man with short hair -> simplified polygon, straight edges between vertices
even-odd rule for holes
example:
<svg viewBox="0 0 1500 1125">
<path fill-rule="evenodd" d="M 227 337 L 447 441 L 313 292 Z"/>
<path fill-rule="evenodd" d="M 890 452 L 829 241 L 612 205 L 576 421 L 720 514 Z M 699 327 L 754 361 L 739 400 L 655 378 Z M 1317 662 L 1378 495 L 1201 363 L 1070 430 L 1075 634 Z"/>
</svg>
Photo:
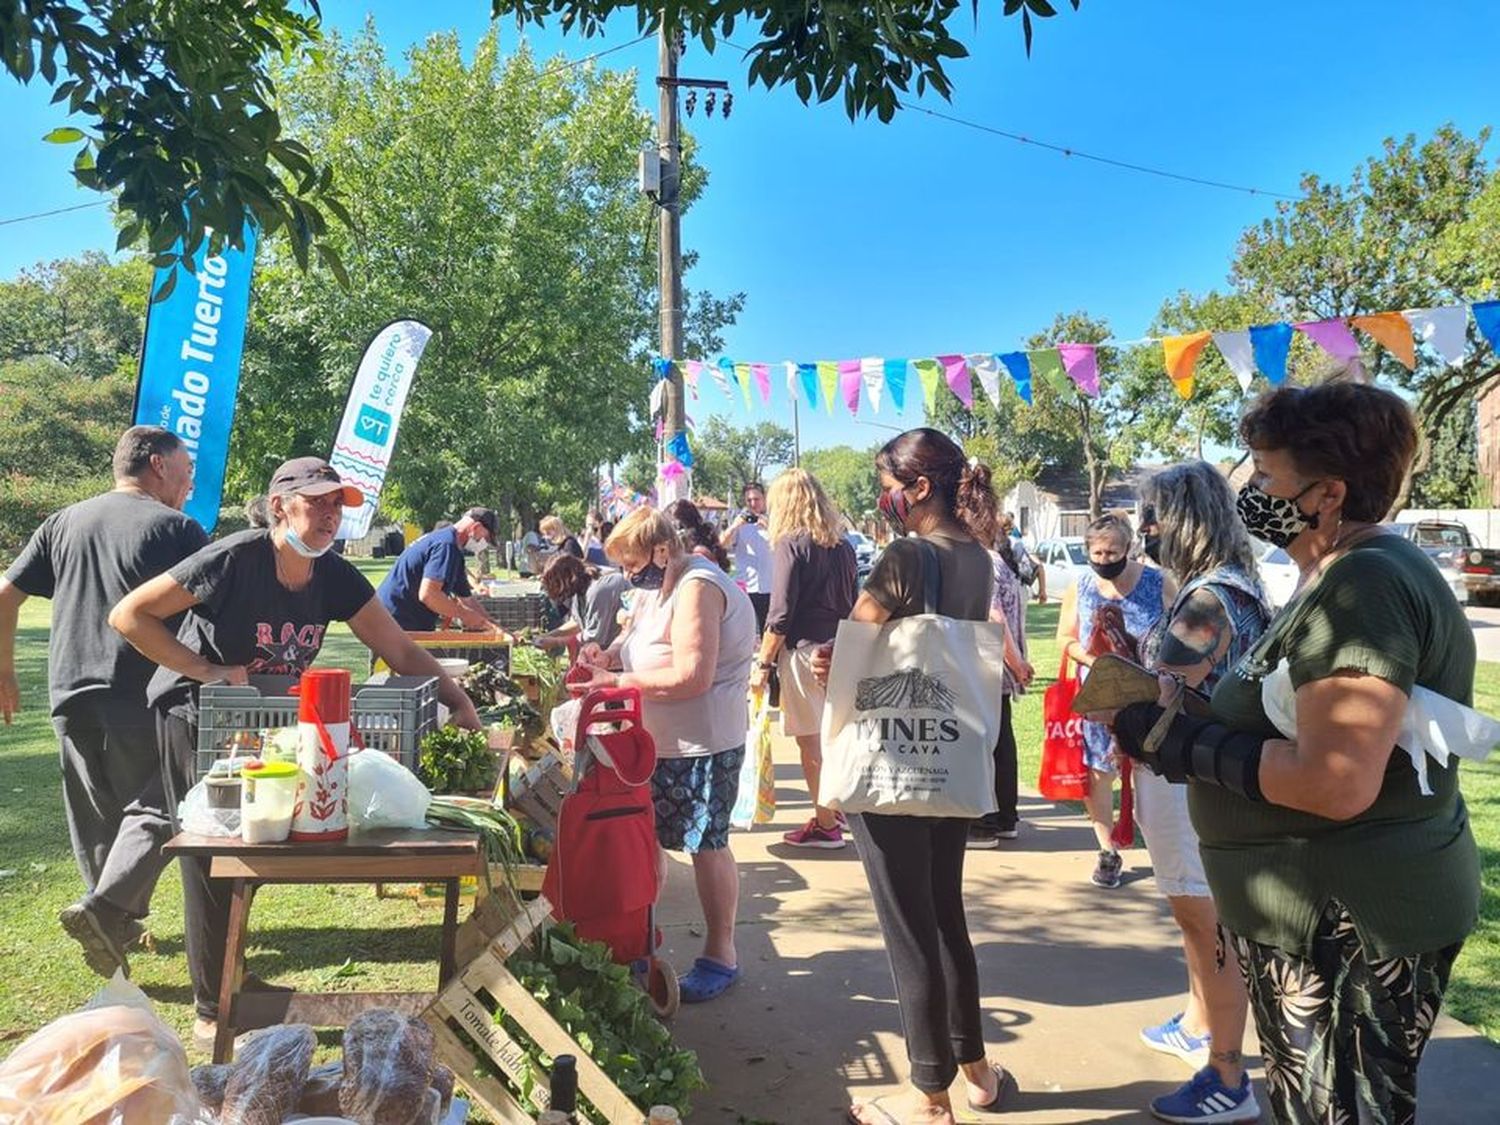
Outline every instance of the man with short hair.
<svg viewBox="0 0 1500 1125">
<path fill-rule="evenodd" d="M 403 551 L 376 593 L 398 624 L 407 632 L 428 632 L 439 628 L 440 623 L 457 617 L 468 628 L 486 629 L 495 627 L 473 596 L 465 565 L 465 553 L 476 554 L 496 541 L 498 521 L 495 511 L 484 507 L 471 507 L 452 525 L 431 531 L 415 541 Z"/>
<path fill-rule="evenodd" d="M 136 425 L 120 437 L 113 459 L 114 490 L 57 511 L 42 524 L 0 582 L 0 713 L 8 725 L 20 704 L 13 654 L 20 605 L 30 596 L 52 599 L 48 686 L 52 719 L 60 746 L 64 802 L 73 850 L 87 893 L 58 916 L 65 930 L 81 944 L 90 969 L 108 978 L 118 969 L 128 972 L 125 950 L 140 934 L 161 865 L 118 836 L 122 819 L 158 776 L 159 764 L 154 718 L 146 703 L 146 687 L 155 667 L 108 625 L 108 612 L 131 590 L 175 565 L 208 543 L 203 528 L 180 512 L 192 488 L 193 462 L 180 438 L 161 427 Z"/>
<path fill-rule="evenodd" d="M 750 482 L 743 487 L 742 496 L 745 507 L 721 536 L 721 544 L 732 553 L 735 579 L 742 583 L 750 599 L 755 612 L 758 636 L 763 634 L 770 604 L 774 557 L 768 534 L 768 520 L 764 486 L 757 482 Z"/>
</svg>

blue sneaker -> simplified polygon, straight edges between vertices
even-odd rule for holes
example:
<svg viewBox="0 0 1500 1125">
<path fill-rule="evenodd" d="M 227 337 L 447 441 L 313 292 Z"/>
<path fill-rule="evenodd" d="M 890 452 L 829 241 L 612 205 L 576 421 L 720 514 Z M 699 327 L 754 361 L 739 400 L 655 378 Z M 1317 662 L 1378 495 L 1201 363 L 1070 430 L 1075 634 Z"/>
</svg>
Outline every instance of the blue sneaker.
<svg viewBox="0 0 1500 1125">
<path fill-rule="evenodd" d="M 1248 1075 L 1243 1075 L 1238 1088 L 1232 1089 L 1226 1086 L 1212 1067 L 1205 1066 L 1180 1088 L 1172 1093 L 1152 1100 L 1149 1107 L 1154 1116 L 1163 1121 L 1175 1123 L 1246 1123 L 1259 1121 L 1260 1109 L 1255 1099 Z"/>
<path fill-rule="evenodd" d="M 1143 1029 L 1140 1033 L 1141 1040 L 1152 1049 L 1178 1057 L 1196 1070 L 1207 1065 L 1209 1058 L 1210 1039 L 1209 1035 L 1195 1036 L 1185 1031 L 1181 1024 L 1183 1013 L 1178 1013 L 1162 1025 Z"/>
</svg>

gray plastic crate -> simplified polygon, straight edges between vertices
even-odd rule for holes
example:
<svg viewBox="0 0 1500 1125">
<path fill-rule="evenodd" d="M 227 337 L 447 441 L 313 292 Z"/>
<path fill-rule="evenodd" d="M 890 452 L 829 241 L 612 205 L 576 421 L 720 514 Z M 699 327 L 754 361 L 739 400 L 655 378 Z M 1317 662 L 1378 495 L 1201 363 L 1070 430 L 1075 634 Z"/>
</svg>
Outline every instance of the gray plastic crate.
<svg viewBox="0 0 1500 1125">
<path fill-rule="evenodd" d="M 481 607 L 488 616 L 504 629 L 512 631 L 528 628 L 542 628 L 545 616 L 545 595 L 538 593 L 528 593 L 495 597 L 482 596 L 477 599 Z"/>
<path fill-rule="evenodd" d="M 201 778 L 210 770 L 214 761 L 231 753 L 254 754 L 259 748 L 259 737 L 264 730 L 297 725 L 298 699 L 287 693 L 294 682 L 290 677 L 252 677 L 250 687 L 207 683 L 200 688 L 197 762 L 197 776 Z M 438 681 L 433 677 L 391 676 L 384 684 L 355 686 L 350 717 L 366 749 L 379 749 L 415 772 L 421 740 L 437 726 Z"/>
</svg>

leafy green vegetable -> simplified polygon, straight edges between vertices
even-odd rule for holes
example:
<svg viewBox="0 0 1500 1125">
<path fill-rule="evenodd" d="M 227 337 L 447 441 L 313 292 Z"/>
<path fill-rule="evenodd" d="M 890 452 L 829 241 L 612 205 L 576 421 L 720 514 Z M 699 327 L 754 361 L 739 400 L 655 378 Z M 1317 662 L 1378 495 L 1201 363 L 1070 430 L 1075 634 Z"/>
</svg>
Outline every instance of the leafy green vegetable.
<svg viewBox="0 0 1500 1125">
<path fill-rule="evenodd" d="M 484 732 L 464 731 L 450 724 L 429 733 L 422 741 L 420 748 L 418 778 L 434 793 L 472 792 L 487 791 L 494 786 L 498 771 L 497 759 L 489 749 Z"/>
<path fill-rule="evenodd" d="M 540 688 L 538 708 L 543 715 L 549 714 L 559 700 L 565 669 L 563 663 L 555 656 L 543 650 L 530 646 L 516 646 L 511 651 L 511 676 L 529 676 L 535 678 Z"/>
<path fill-rule="evenodd" d="M 654 1016 L 647 995 L 633 983 L 629 968 L 615 963 L 607 946 L 578 938 L 569 923 L 551 926 L 533 943 L 509 958 L 507 967 L 592 1058 L 623 1093 L 640 1106 L 671 1105 L 687 1116 L 693 1091 L 706 1087 L 694 1050 L 676 1047 L 668 1029 Z M 501 1011 L 496 1018 L 513 1038 L 525 1042 L 524 1032 Z M 551 1072 L 551 1058 L 536 1051 L 532 1062 L 543 1071 Z"/>
</svg>

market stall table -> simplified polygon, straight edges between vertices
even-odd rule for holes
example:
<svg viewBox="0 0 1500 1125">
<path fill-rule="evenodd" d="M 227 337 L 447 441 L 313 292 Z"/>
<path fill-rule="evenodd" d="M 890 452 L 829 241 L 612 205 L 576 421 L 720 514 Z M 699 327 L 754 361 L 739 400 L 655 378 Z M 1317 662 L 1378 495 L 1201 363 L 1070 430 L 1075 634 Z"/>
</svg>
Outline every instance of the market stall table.
<svg viewBox="0 0 1500 1125">
<path fill-rule="evenodd" d="M 239 839 L 179 834 L 164 847 L 164 855 L 209 857 L 211 877 L 233 880 L 232 899 L 224 961 L 213 1062 L 222 1063 L 231 1060 L 236 1033 L 284 1022 L 302 1022 L 317 1026 L 342 1026 L 366 1007 L 387 1007 L 416 1015 L 431 1003 L 436 993 L 308 993 L 293 991 L 241 991 L 250 911 L 255 891 L 264 884 L 316 884 L 441 882 L 446 886 L 439 968 L 439 989 L 456 975 L 455 950 L 461 877 L 486 873 L 479 836 L 461 831 L 391 829 L 352 834 L 336 842 L 286 842 L 274 844 L 247 844 Z"/>
</svg>

